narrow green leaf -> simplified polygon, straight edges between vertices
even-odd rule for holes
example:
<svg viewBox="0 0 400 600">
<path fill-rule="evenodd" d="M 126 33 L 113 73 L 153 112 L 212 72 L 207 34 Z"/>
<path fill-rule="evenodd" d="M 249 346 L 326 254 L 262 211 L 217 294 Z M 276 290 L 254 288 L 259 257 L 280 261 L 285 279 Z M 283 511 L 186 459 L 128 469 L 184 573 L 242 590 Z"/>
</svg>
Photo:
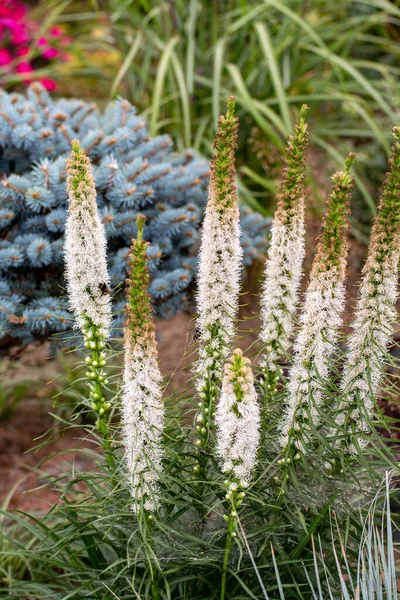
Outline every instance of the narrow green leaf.
<svg viewBox="0 0 400 600">
<path fill-rule="evenodd" d="M 189 92 L 186 86 L 183 69 L 177 56 L 176 52 L 172 49 L 171 58 L 173 67 L 179 90 L 182 109 L 183 120 L 184 143 L 186 147 L 191 147 L 191 126 L 190 107 Z"/>
<path fill-rule="evenodd" d="M 285 125 L 286 131 L 286 135 L 289 135 L 292 129 L 292 122 L 285 91 L 279 70 L 275 53 L 268 29 L 264 23 L 258 22 L 254 24 L 260 42 L 261 48 L 265 56 L 270 73 L 273 85 L 279 102 L 281 115 Z"/>
<path fill-rule="evenodd" d="M 163 93 L 164 84 L 174 47 L 179 42 L 179 37 L 175 36 L 166 44 L 158 65 L 157 73 L 155 82 L 151 107 L 150 126 L 149 124 L 150 136 L 156 136 L 158 129 L 158 123 Z"/>
<path fill-rule="evenodd" d="M 215 47 L 214 57 L 213 74 L 212 100 L 213 114 L 213 123 L 215 128 L 217 127 L 218 119 L 220 115 L 220 98 L 221 80 L 223 65 L 223 59 L 225 48 L 226 39 L 221 37 L 218 41 Z"/>
<path fill-rule="evenodd" d="M 137 36 L 135 36 L 129 51 L 124 60 L 116 76 L 112 85 L 110 93 L 110 97 L 113 98 L 122 80 L 131 66 L 135 58 L 138 51 L 141 47 L 143 42 L 143 36 L 140 31 Z"/>
<path fill-rule="evenodd" d="M 227 67 L 238 93 L 238 100 L 249 112 L 259 126 L 278 147 L 284 148 L 284 144 L 272 127 L 261 114 L 256 105 L 253 98 L 252 98 L 247 89 L 240 72 L 237 66 L 229 63 Z"/>
</svg>

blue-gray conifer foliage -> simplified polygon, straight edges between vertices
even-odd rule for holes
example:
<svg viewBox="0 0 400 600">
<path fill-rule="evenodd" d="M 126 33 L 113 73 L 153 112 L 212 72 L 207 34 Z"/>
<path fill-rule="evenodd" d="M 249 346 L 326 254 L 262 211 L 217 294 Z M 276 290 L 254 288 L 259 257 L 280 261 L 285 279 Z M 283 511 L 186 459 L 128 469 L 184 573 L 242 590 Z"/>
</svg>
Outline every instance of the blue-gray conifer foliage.
<svg viewBox="0 0 400 600">
<path fill-rule="evenodd" d="M 71 321 L 65 296 L 62 253 L 67 204 L 66 159 L 70 151 L 72 140 L 77 137 L 93 165 L 99 211 L 106 230 L 112 287 L 117 290 L 126 277 L 126 264 L 131 238 L 136 236 L 136 219 L 139 212 L 147 217 L 146 235 L 151 276 L 150 292 L 157 315 L 169 316 L 191 304 L 190 290 L 195 276 L 200 227 L 206 202 L 209 174 L 208 164 L 190 150 L 180 153 L 174 153 L 171 139 L 165 135 L 150 138 L 145 121 L 128 101 L 121 99 L 111 103 L 101 112 L 95 104 L 76 99 L 54 99 L 39 84 L 33 83 L 25 94 L 0 92 L 0 338 L 13 338 L 25 343 L 52 333 L 70 329 Z M 261 255 L 265 248 L 267 220 L 247 208 L 241 208 L 242 239 L 245 264 L 249 264 Z M 123 306 L 117 295 L 114 304 L 116 311 Z"/>
</svg>

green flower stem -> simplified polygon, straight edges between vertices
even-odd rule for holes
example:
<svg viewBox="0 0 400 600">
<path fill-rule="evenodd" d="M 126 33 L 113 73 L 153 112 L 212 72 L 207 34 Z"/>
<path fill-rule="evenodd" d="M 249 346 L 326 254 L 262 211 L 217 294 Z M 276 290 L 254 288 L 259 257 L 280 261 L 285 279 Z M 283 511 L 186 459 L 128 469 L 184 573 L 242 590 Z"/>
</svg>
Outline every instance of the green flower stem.
<svg viewBox="0 0 400 600">
<path fill-rule="evenodd" d="M 233 534 L 237 534 L 234 530 L 235 526 L 235 517 L 230 516 L 228 522 L 228 527 L 224 558 L 223 565 L 221 584 L 221 589 L 220 600 L 224 600 L 225 598 L 226 588 L 227 572 Z"/>
<path fill-rule="evenodd" d="M 200 468 L 196 471 L 199 471 L 205 475 L 205 471 L 207 460 L 207 456 L 212 446 L 212 433 L 214 421 L 216 401 L 220 392 L 221 378 L 216 375 L 220 359 L 219 353 L 212 349 L 211 344 L 206 349 L 207 353 L 213 360 L 202 388 L 200 394 L 201 399 L 198 404 L 199 410 L 199 417 L 198 415 L 196 430 L 198 434 L 198 438 L 196 443 L 198 448 L 197 452 L 197 456 Z M 218 326 L 215 324 L 212 340 L 215 340 L 218 336 Z"/>
<path fill-rule="evenodd" d="M 264 442 L 267 430 L 267 426 L 273 410 L 273 405 L 278 389 L 278 385 L 281 379 L 281 371 L 279 367 L 274 370 L 269 369 L 267 365 L 264 365 L 261 369 L 261 374 L 258 380 L 258 386 L 259 396 L 261 400 L 261 428 L 260 428 L 262 440 L 262 446 Z"/>
<path fill-rule="evenodd" d="M 104 336 L 100 333 L 99 328 L 90 319 L 86 319 L 86 323 L 83 330 L 85 347 L 90 351 L 90 355 L 86 357 L 86 363 L 90 369 L 86 373 L 90 392 L 91 404 L 93 411 L 97 414 L 98 418 L 96 425 L 103 440 L 103 445 L 107 462 L 110 468 L 115 465 L 109 433 L 109 411 L 111 406 L 104 396 L 104 388 L 108 382 L 105 372 L 103 368 L 106 365 L 105 344 Z"/>
<path fill-rule="evenodd" d="M 150 559 L 149 562 L 149 567 L 151 575 L 151 582 L 150 586 L 151 592 L 151 600 L 159 600 L 160 596 L 159 591 L 159 582 L 161 573 L 157 565 Z M 144 537 L 146 545 L 150 548 L 152 553 L 154 553 L 154 543 L 152 531 L 153 515 L 149 511 L 143 510 L 142 515 L 144 522 Z"/>
<path fill-rule="evenodd" d="M 220 380 L 211 374 L 206 381 L 201 394 L 202 399 L 198 404 L 200 411 L 198 423 L 196 430 L 199 436 L 196 442 L 197 449 L 196 452 L 196 458 L 197 462 L 194 467 L 194 471 L 195 475 L 198 480 L 198 497 L 201 504 L 205 492 L 207 468 L 209 460 L 209 453 L 212 443 L 213 431 L 212 431 L 215 407 L 216 401 L 218 397 Z M 206 512 L 201 509 L 203 521 L 205 523 L 205 516 Z"/>
<path fill-rule="evenodd" d="M 235 490 L 229 490 L 225 497 L 230 501 L 230 511 L 229 516 L 224 514 L 224 518 L 227 523 L 227 533 L 225 549 L 222 572 L 220 600 L 225 600 L 228 565 L 233 538 L 237 536 L 236 531 L 237 509 L 242 502 L 245 495 L 245 492 L 239 487 Z M 224 482 L 229 486 L 229 481 Z"/>
</svg>

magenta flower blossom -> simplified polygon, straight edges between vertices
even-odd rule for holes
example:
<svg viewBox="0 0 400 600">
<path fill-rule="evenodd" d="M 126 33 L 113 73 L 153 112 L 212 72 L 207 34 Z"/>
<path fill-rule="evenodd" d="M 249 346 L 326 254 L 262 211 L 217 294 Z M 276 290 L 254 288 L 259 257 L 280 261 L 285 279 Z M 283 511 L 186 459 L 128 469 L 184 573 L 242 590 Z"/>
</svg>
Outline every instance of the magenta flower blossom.
<svg viewBox="0 0 400 600">
<path fill-rule="evenodd" d="M 17 56 L 21 57 L 22 56 L 26 56 L 29 52 L 30 50 L 28 46 L 22 46 L 16 50 L 18 51 L 16 52 Z"/>
<path fill-rule="evenodd" d="M 42 54 L 42 58 L 44 58 L 46 60 L 50 60 L 58 56 L 59 54 L 58 50 L 56 48 L 50 47 L 49 46 Z"/>
<path fill-rule="evenodd" d="M 33 70 L 33 66 L 28 62 L 25 61 L 18 63 L 15 70 L 20 74 L 21 74 L 25 82 L 31 82 L 31 79 L 28 80 L 25 75 L 32 72 Z"/>
<path fill-rule="evenodd" d="M 54 37 L 61 37 L 63 33 L 63 31 L 61 27 L 57 26 L 50 28 L 50 35 Z"/>
<path fill-rule="evenodd" d="M 20 2 L 16 0 L 2 0 L 0 4 L 0 19 L 5 18 L 11 18 L 18 20 L 24 17 L 26 13 L 26 7 Z"/>
<path fill-rule="evenodd" d="M 10 28 L 12 33 L 12 37 L 11 41 L 14 46 L 16 46 L 30 42 L 29 41 L 29 37 L 26 26 L 22 24 L 13 24 Z"/>
<path fill-rule="evenodd" d="M 35 41 L 35 36 L 39 30 L 40 24 L 29 18 L 26 6 L 18 0 L 0 0 L 0 66 L 6 75 L 18 74 L 24 83 L 29 83 L 33 80 L 38 78 L 31 74 L 39 67 L 43 66 L 43 61 L 52 61 L 56 59 L 66 61 L 70 60 L 71 55 L 64 50 L 71 42 L 71 38 L 64 35 L 62 27 L 53 25 L 46 34 Z M 56 83 L 50 79 L 40 79 L 40 81 L 47 90 L 51 91 L 56 87 Z M 62 46 L 63 51 L 59 51 Z"/>
<path fill-rule="evenodd" d="M 10 51 L 6 48 L 0 48 L 0 66 L 5 66 L 12 62 L 13 58 Z"/>
<path fill-rule="evenodd" d="M 54 80 L 48 79 L 40 79 L 41 83 L 45 88 L 48 91 L 53 91 L 56 87 L 56 83 Z"/>
</svg>

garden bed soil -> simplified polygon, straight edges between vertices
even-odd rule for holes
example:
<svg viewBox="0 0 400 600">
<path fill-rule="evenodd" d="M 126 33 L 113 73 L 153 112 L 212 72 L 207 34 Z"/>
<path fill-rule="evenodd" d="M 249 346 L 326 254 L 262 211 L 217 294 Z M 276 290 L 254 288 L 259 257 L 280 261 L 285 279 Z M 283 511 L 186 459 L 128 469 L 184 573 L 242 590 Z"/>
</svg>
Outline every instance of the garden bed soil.
<svg viewBox="0 0 400 600">
<path fill-rule="evenodd" d="M 3 361 L 2 370 L 3 380 L 10 376 L 16 382 L 30 382 L 30 388 L 21 402 L 0 420 L 0 505 L 6 502 L 9 508 L 32 512 L 48 510 L 57 498 L 57 494 L 45 485 L 47 475 L 60 475 L 69 470 L 68 466 L 74 461 L 77 471 L 86 470 L 91 466 L 91 459 L 78 449 L 93 447 L 93 440 L 85 438 L 86 434 L 83 430 L 78 428 L 63 430 L 63 426 L 56 424 L 50 412 L 60 414 L 57 406 L 53 407 L 52 396 L 59 391 L 59 383 L 57 379 L 62 376 L 63 365 L 59 360 L 47 360 L 49 344 L 35 345 L 27 346 L 22 352 L 16 348 L 10 349 L 9 357 Z M 159 337 L 159 349 L 163 371 L 169 383 L 169 390 L 176 390 L 185 384 L 191 375 L 185 367 L 188 361 L 186 354 L 191 337 L 191 317 L 181 313 L 167 320 L 160 321 L 157 325 Z M 43 443 L 50 436 L 52 441 L 37 450 L 31 450 Z"/>
</svg>

